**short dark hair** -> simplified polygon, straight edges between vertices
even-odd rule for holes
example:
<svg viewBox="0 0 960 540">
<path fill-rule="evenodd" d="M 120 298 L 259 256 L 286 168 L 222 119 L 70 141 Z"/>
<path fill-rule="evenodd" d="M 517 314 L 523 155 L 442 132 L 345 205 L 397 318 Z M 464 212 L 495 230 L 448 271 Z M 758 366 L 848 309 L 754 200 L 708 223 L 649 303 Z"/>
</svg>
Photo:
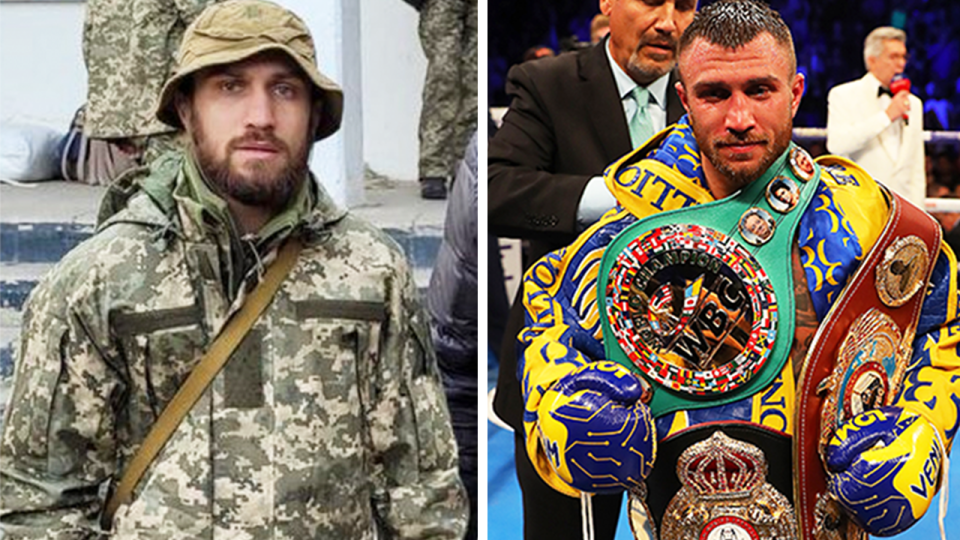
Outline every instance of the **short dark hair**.
<svg viewBox="0 0 960 540">
<path fill-rule="evenodd" d="M 678 57 L 698 38 L 702 38 L 711 44 L 718 45 L 728 49 L 736 49 L 746 45 L 765 32 L 771 34 L 777 43 L 789 51 L 791 72 L 796 72 L 796 59 L 791 32 L 779 13 L 760 0 L 718 0 L 697 12 L 693 20 L 682 35 L 679 42 Z"/>
</svg>

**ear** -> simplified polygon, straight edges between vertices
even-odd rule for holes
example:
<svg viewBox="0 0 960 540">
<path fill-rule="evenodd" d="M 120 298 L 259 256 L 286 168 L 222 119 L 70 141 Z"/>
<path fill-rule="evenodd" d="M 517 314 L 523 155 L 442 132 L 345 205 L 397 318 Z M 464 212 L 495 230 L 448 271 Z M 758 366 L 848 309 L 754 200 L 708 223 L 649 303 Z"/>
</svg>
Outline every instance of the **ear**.
<svg viewBox="0 0 960 540">
<path fill-rule="evenodd" d="M 803 74 L 798 72 L 795 75 L 791 85 L 791 103 L 792 117 L 795 117 L 805 89 L 805 78 Z"/>
<path fill-rule="evenodd" d="M 324 106 L 322 97 L 316 99 L 312 102 L 310 124 L 310 130 L 309 135 L 311 142 L 318 128 L 323 116 L 323 106 Z"/>
<path fill-rule="evenodd" d="M 683 84 L 680 80 L 675 83 L 675 88 L 682 105 L 688 114 L 690 110 L 688 103 L 687 98 Z"/>
<path fill-rule="evenodd" d="M 185 94 L 183 92 L 177 91 L 173 99 L 175 108 L 181 123 L 185 131 L 188 129 L 191 124 L 192 112 L 191 99 Z"/>
<path fill-rule="evenodd" d="M 610 16 L 612 9 L 613 4 L 616 0 L 600 0 L 599 5 L 602 15 Z"/>
</svg>

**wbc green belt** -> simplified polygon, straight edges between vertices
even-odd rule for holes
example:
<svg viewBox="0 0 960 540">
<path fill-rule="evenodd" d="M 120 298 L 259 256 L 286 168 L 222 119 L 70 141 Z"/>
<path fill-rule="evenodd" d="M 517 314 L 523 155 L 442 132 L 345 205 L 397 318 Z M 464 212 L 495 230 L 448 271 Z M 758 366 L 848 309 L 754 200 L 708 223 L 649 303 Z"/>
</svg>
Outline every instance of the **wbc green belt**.
<svg viewBox="0 0 960 540">
<path fill-rule="evenodd" d="M 679 410 L 718 406 L 748 397 L 768 386 L 784 367 L 792 345 L 795 320 L 793 278 L 791 254 L 797 227 L 819 184 L 820 169 L 803 149 L 793 145 L 758 179 L 726 199 L 656 214 L 642 219 L 623 230 L 604 250 L 597 283 L 606 358 L 623 364 L 652 383 L 651 409 L 655 417 Z"/>
</svg>

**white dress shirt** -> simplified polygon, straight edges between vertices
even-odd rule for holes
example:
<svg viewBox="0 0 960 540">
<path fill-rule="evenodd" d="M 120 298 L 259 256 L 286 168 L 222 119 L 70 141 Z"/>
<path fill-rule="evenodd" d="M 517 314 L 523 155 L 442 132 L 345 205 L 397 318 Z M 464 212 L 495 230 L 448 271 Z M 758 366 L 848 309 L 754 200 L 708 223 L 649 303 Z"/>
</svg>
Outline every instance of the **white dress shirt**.
<svg viewBox="0 0 960 540">
<path fill-rule="evenodd" d="M 589 181 L 584 190 L 578 208 L 577 222 L 582 230 L 598 220 L 606 211 L 615 206 L 616 200 L 606 187 L 602 176 L 595 176 Z M 668 86 L 670 76 L 669 72 L 647 85 L 650 97 L 647 110 L 648 118 L 652 121 L 655 134 L 666 128 L 666 106 Z M 624 116 L 628 125 L 638 106 L 635 100 L 630 97 L 632 92 L 638 85 L 619 65 L 613 57 L 610 48 L 610 39 L 605 40 L 605 50 L 614 78 L 624 111 Z"/>
</svg>

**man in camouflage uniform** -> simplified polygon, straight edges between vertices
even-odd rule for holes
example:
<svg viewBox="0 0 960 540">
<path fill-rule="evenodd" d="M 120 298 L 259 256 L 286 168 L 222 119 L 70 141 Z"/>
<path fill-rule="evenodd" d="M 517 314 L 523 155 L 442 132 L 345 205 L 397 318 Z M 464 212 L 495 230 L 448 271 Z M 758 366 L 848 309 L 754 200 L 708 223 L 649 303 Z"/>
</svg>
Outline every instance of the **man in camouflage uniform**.
<svg viewBox="0 0 960 540">
<path fill-rule="evenodd" d="M 153 113 L 163 85 L 174 67 L 175 54 L 187 25 L 207 6 L 219 0 L 151 0 L 132 2 L 125 0 L 87 0 L 83 37 L 83 53 L 88 75 L 88 87 L 83 119 L 83 134 L 92 139 L 102 139 L 128 151 L 131 158 L 128 164 L 145 163 L 175 144 L 176 130 L 157 119 Z"/>
<path fill-rule="evenodd" d="M 460 538 L 466 526 L 466 496 L 457 475 L 457 455 L 424 316 L 404 255 L 381 231 L 336 207 L 306 169 L 310 144 L 338 130 L 343 106 L 341 89 L 317 70 L 312 39 L 303 22 L 289 11 L 263 0 L 232 0 L 206 9 L 186 31 L 177 70 L 164 87 L 157 114 L 163 121 L 183 126 L 192 145 L 119 178 L 95 235 L 72 252 L 42 281 L 28 303 L 12 395 L 0 444 L 0 525 L 9 538 L 289 538 Z M 296 237 L 304 246 L 291 272 L 244 340 L 150 465 L 128 504 L 121 505 L 112 522 L 101 526 L 104 501 L 161 411 L 276 256 L 280 244 Z"/>
<path fill-rule="evenodd" d="M 476 126 L 477 114 L 477 0 L 425 0 L 420 15 L 419 32 L 421 44 L 428 61 L 426 77 L 424 85 L 419 130 L 420 153 L 419 166 L 421 193 L 424 199 L 446 199 L 446 181 L 451 177 L 457 162 Z"/>
</svg>

